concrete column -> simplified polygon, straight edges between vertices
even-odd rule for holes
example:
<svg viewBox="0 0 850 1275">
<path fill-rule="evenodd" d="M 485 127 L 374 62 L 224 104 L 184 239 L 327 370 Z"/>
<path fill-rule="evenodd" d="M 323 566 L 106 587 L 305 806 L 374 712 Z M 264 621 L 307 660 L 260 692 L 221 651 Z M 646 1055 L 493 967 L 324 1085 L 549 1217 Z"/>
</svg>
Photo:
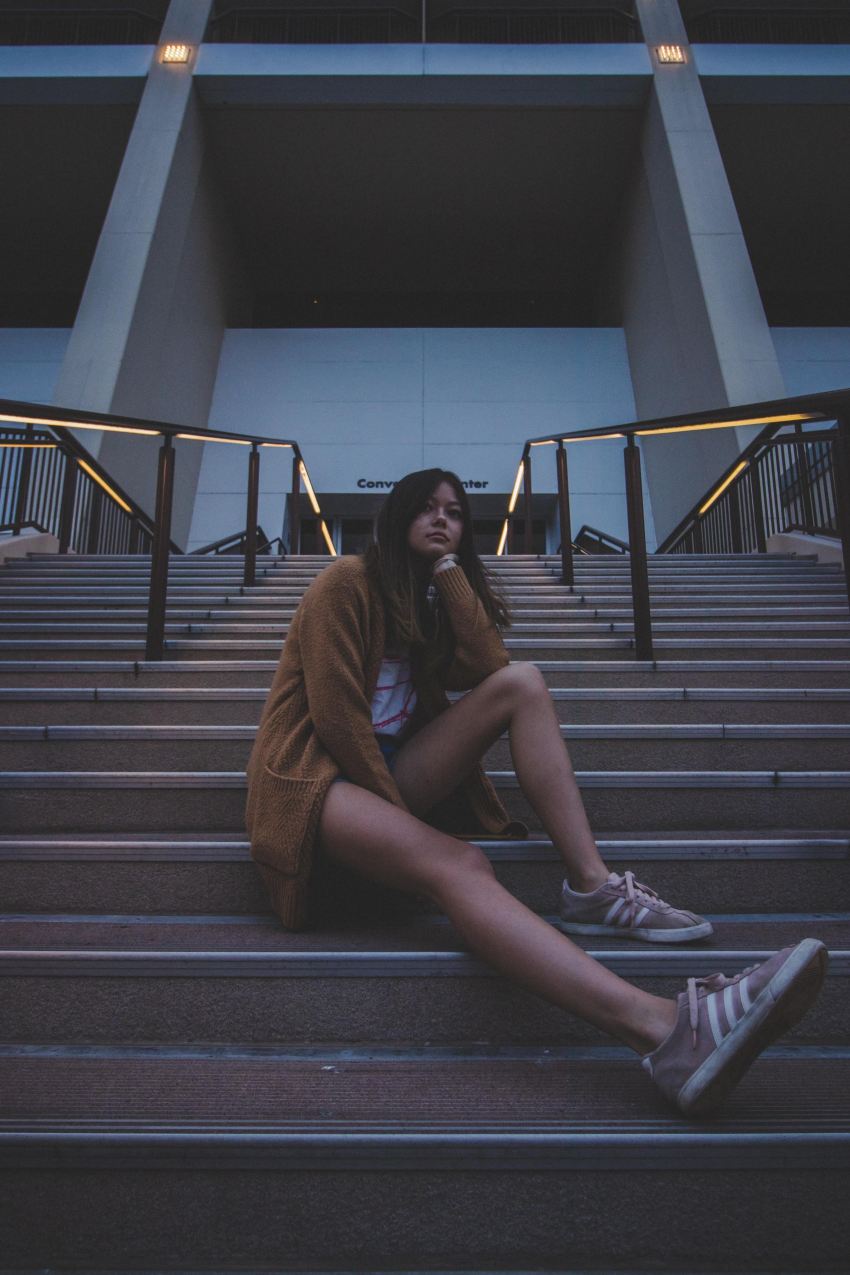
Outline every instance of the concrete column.
<svg viewBox="0 0 850 1275">
<path fill-rule="evenodd" d="M 203 119 L 191 84 L 195 55 L 187 65 L 152 64 L 99 240 L 56 389 L 55 401 L 64 405 L 162 419 L 195 427 L 207 425 L 221 342 L 235 289 L 233 259 L 205 153 Z M 147 509 L 153 512 L 157 440 L 103 433 L 97 455 L 106 468 Z M 186 544 L 203 445 L 186 442 L 177 444 L 173 536 L 178 543 Z M 213 0 L 171 0 L 160 42 L 186 43 L 198 50 Z"/>
<path fill-rule="evenodd" d="M 635 0 L 653 66 L 653 81 L 642 133 L 640 161 L 625 239 L 621 301 L 638 417 L 647 418 L 784 396 L 785 388 L 749 256 L 685 30 L 676 0 Z M 734 430 L 642 440 L 658 540 L 670 531 L 753 434 L 751 430 Z M 661 65 L 655 51 L 659 44 L 683 45 L 687 59 L 683 65 Z"/>
</svg>

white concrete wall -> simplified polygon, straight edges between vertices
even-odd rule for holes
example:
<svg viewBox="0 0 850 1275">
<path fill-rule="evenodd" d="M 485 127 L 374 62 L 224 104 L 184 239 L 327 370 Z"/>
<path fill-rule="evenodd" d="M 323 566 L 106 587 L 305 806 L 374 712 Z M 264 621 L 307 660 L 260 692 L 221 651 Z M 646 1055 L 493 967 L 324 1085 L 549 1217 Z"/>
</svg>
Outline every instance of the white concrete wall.
<svg viewBox="0 0 850 1275">
<path fill-rule="evenodd" d="M 0 397 L 50 404 L 70 336 L 70 329 L 38 328 L 30 329 L 0 328 Z"/>
<path fill-rule="evenodd" d="M 850 328 L 772 328 L 772 336 L 788 392 L 791 396 L 850 387 Z"/>
<path fill-rule="evenodd" d="M 634 419 L 634 404 L 624 337 L 620 329 L 539 329 L 229 329 L 224 339 L 209 425 L 299 440 L 317 492 L 358 492 L 358 480 L 393 480 L 412 470 L 438 464 L 457 471 L 461 478 L 487 483 L 486 492 L 509 493 L 525 438 Z M 573 446 L 569 455 L 574 531 L 584 521 L 623 537 L 626 530 L 621 442 Z M 189 545 L 190 549 L 243 527 L 247 460 L 234 448 L 207 444 L 202 464 Z M 291 482 L 288 451 L 262 453 L 260 521 L 268 535 L 280 534 L 284 498 Z M 556 491 L 553 450 L 543 447 L 534 451 L 534 492 Z"/>
</svg>

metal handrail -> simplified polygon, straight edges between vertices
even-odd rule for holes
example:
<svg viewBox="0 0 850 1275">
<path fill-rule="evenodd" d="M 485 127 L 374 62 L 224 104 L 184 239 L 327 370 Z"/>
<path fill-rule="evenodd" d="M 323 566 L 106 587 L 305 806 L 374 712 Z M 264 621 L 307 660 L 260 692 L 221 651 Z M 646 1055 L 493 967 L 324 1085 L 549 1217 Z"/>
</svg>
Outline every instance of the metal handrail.
<svg viewBox="0 0 850 1275">
<path fill-rule="evenodd" d="M 800 429 L 807 424 L 836 421 L 835 429 L 797 434 L 790 441 L 796 447 L 805 446 L 805 440 L 828 441 L 833 451 L 836 529 L 843 545 L 844 574 L 850 603 L 850 388 L 819 393 L 581 430 L 572 430 L 525 440 L 497 552 L 513 551 L 512 522 L 521 489 L 524 497 L 525 553 L 530 551 L 532 486 L 531 457 L 534 447 L 554 446 L 556 450 L 562 581 L 571 587 L 575 584 L 570 521 L 567 445 L 590 440 L 625 439 L 624 455 L 634 629 L 634 647 L 637 659 L 653 659 L 647 554 L 638 438 L 647 436 L 762 425 L 762 430 L 706 492 L 657 552 L 666 551 L 673 537 L 679 538 L 722 494 L 762 448 L 790 440 L 774 437 L 788 424 Z"/>
<path fill-rule="evenodd" d="M 92 412 L 0 398 L 0 430 L 9 436 L 4 446 L 20 449 L 23 457 L 16 474 L 15 525 L 22 525 L 27 512 L 32 449 L 39 437 L 50 441 L 46 444 L 63 450 L 66 462 L 61 501 L 60 553 L 68 550 L 76 497 L 76 477 L 84 456 L 86 471 L 98 486 L 98 503 L 104 496 L 131 517 L 150 539 L 151 569 L 146 646 L 146 660 L 162 659 L 163 653 L 169 554 L 180 551 L 171 541 L 172 504 L 176 439 L 249 447 L 243 583 L 246 588 L 255 584 L 257 555 L 260 451 L 264 448 L 286 448 L 292 451 L 292 488 L 289 506 L 290 554 L 300 553 L 300 498 L 302 481 L 330 555 L 337 555 L 297 441 L 207 428 L 192 428 L 158 420 Z M 68 431 L 72 429 L 161 438 L 158 456 L 155 513 L 151 520 Z"/>
</svg>

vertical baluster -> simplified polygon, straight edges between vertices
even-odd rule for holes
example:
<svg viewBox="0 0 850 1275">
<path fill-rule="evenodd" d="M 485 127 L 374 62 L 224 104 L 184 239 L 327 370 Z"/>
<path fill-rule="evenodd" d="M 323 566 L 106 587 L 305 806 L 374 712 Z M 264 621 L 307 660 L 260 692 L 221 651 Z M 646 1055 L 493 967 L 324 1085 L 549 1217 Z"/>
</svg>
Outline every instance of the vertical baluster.
<svg viewBox="0 0 850 1275">
<path fill-rule="evenodd" d="M 575 579 L 571 537 L 571 519 L 569 497 L 569 487 L 566 451 L 563 442 L 559 440 L 556 456 L 558 491 L 559 523 L 561 547 L 561 582 L 573 588 Z"/>
<path fill-rule="evenodd" d="M 653 654 L 649 587 L 641 477 L 640 452 L 635 444 L 634 435 L 630 434 L 624 453 L 633 612 L 636 659 L 653 660 Z"/>
<path fill-rule="evenodd" d="M 249 587 L 255 585 L 256 573 L 258 496 L 259 490 L 259 472 L 260 458 L 257 444 L 253 444 L 249 455 L 244 560 L 243 585 Z"/>
<path fill-rule="evenodd" d="M 152 550 L 147 633 L 145 659 L 150 660 L 160 660 L 163 655 L 167 592 L 175 453 L 171 436 L 166 434 L 159 451 L 158 462 L 154 536 Z"/>
</svg>

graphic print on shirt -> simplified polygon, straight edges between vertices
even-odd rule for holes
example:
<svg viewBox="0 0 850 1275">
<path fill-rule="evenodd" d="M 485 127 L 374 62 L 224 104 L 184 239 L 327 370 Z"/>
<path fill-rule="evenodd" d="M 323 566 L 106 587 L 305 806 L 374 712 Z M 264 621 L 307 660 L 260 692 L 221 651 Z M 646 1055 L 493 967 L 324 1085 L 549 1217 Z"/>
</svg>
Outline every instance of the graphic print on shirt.
<svg viewBox="0 0 850 1275">
<path fill-rule="evenodd" d="M 373 730 L 378 734 L 393 735 L 400 733 L 407 724 L 416 706 L 416 694 L 413 684 L 409 657 L 384 657 L 381 663 L 376 690 L 371 703 L 371 710 Z"/>
</svg>

